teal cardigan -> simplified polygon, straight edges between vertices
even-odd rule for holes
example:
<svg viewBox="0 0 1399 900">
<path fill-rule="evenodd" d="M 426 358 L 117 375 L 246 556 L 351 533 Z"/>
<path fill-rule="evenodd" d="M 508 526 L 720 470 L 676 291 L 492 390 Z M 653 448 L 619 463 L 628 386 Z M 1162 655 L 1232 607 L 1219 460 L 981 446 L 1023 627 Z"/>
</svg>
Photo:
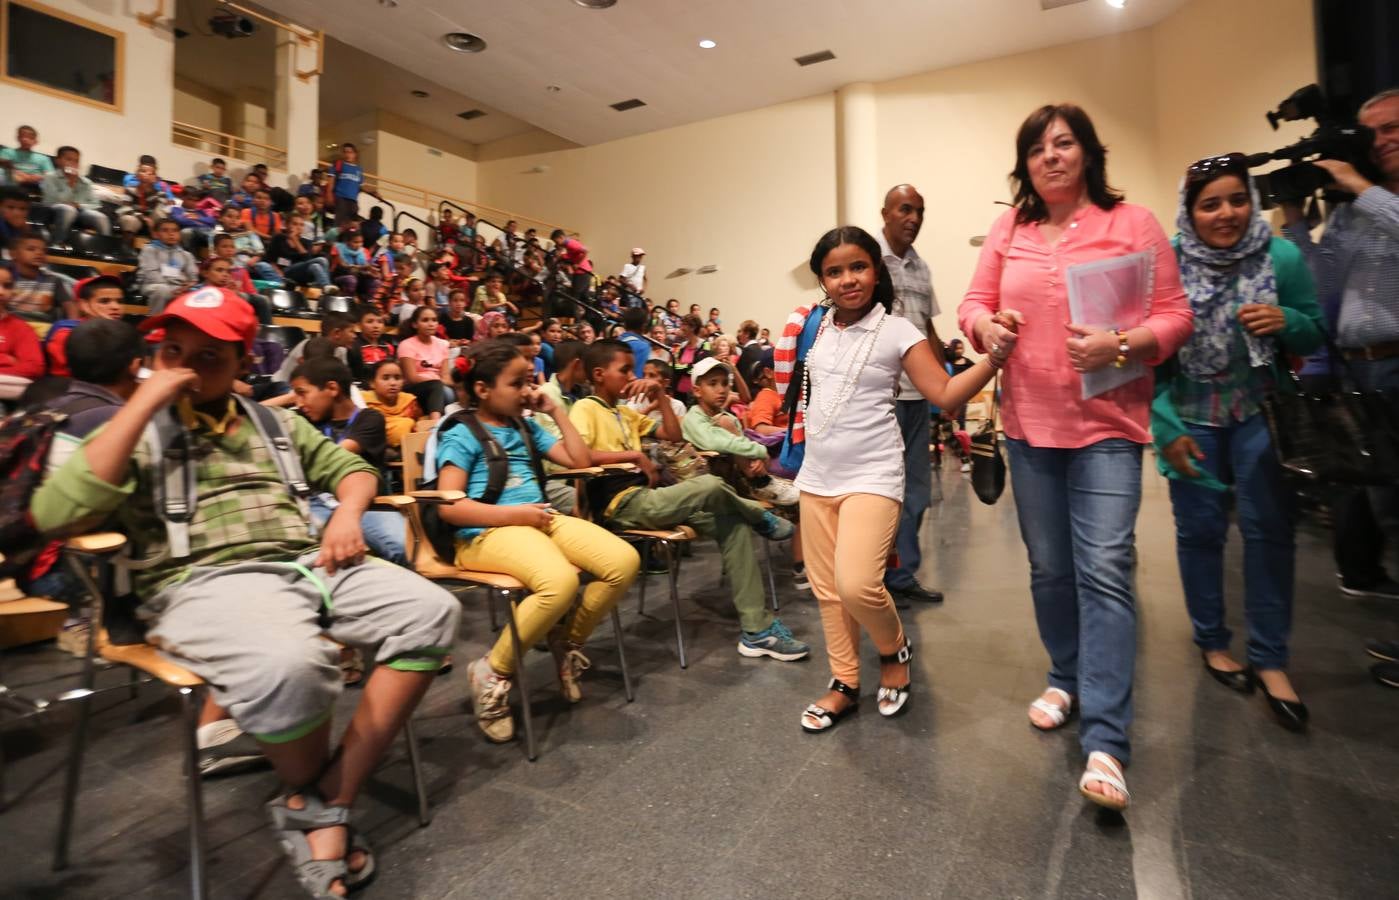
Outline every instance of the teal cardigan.
<svg viewBox="0 0 1399 900">
<path fill-rule="evenodd" d="M 1284 353 L 1303 357 L 1316 350 L 1323 342 L 1323 313 L 1317 301 L 1314 283 L 1301 251 L 1288 240 L 1273 236 L 1269 248 L 1275 272 L 1279 304 L 1284 311 L 1285 321 L 1283 330 L 1276 336 Z M 1189 431 L 1171 400 L 1172 388 L 1177 379 L 1184 377 L 1174 356 L 1156 367 L 1154 395 L 1151 411 L 1151 429 L 1159 471 L 1168 478 L 1181 479 L 1187 478 L 1170 466 L 1162 452 L 1164 447 Z M 1192 483 L 1218 491 L 1225 491 L 1229 487 L 1208 473 L 1202 472 Z M 1280 389 L 1291 390 L 1291 380 L 1279 357 L 1275 357 L 1274 370 Z M 1179 258 L 1178 238 L 1172 242 Z"/>
</svg>

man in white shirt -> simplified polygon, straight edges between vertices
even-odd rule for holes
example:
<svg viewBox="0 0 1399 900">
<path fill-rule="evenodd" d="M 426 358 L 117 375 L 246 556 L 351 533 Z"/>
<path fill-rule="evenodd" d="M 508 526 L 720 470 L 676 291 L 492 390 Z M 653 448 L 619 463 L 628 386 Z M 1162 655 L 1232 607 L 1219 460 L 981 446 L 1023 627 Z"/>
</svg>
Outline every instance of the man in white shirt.
<svg viewBox="0 0 1399 900">
<path fill-rule="evenodd" d="M 647 285 L 646 267 L 642 261 L 645 254 L 644 249 L 638 247 L 631 249 L 631 261 L 624 265 L 620 272 L 620 277 L 628 286 L 633 293 L 644 295 Z"/>
<path fill-rule="evenodd" d="M 900 566 L 886 570 L 885 583 L 899 608 L 907 608 L 914 600 L 935 603 L 943 601 L 943 593 L 922 587 L 915 578 L 921 562 L 920 530 L 923 518 L 932 501 L 933 481 L 930 449 L 930 412 L 927 400 L 916 390 L 906 373 L 901 375 L 895 410 L 904 441 L 905 488 L 895 546 Z M 944 365 L 943 346 L 934 329 L 933 317 L 939 312 L 929 269 L 912 245 L 922 227 L 925 211 L 924 199 L 912 185 L 902 184 L 888 190 L 881 212 L 885 227 L 876 235 L 893 282 L 895 298 L 891 314 L 910 320 L 920 332 L 926 334 L 938 362 Z"/>
</svg>

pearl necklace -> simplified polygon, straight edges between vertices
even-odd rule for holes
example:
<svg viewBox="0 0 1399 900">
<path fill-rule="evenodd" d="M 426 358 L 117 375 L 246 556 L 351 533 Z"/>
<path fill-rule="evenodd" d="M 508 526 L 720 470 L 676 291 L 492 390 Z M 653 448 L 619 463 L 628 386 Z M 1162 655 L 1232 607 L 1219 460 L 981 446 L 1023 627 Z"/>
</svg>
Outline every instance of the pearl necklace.
<svg viewBox="0 0 1399 900">
<path fill-rule="evenodd" d="M 823 413 L 823 419 L 818 428 L 807 430 L 808 437 L 818 437 L 825 432 L 839 415 L 857 387 L 859 380 L 877 342 L 884 323 L 889 318 L 886 314 L 880 316 L 876 325 L 866 338 L 852 349 L 843 379 L 828 403 L 824 397 L 813 390 L 809 362 L 804 368 L 802 390 L 800 398 L 802 408 L 809 410 L 809 398 L 815 399 Z M 834 309 L 829 309 L 820 324 L 808 356 L 808 361 L 820 345 L 828 324 L 835 314 Z"/>
</svg>

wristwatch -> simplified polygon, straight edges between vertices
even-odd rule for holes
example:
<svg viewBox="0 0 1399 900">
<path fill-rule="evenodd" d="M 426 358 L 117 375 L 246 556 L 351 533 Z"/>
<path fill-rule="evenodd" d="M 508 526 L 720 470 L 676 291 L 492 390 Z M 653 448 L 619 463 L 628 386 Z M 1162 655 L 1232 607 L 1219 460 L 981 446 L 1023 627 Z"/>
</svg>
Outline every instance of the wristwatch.
<svg viewBox="0 0 1399 900">
<path fill-rule="evenodd" d="M 1127 364 L 1130 347 L 1125 331 L 1119 329 L 1115 331 L 1118 341 L 1118 354 L 1113 364 L 1116 368 L 1122 368 Z"/>
</svg>

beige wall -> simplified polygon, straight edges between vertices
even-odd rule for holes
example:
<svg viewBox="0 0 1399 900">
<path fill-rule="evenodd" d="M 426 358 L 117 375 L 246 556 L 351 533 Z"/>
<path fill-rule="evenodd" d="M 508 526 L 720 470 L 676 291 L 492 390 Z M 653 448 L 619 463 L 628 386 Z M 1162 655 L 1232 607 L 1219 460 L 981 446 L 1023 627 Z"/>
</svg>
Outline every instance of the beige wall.
<svg viewBox="0 0 1399 900">
<path fill-rule="evenodd" d="M 1262 114 L 1297 87 L 1316 78 L 1309 0 L 1194 0 L 1154 27 L 876 84 L 876 178 L 882 189 L 904 181 L 918 185 L 927 200 L 928 220 L 916 246 L 929 262 L 944 312 L 936 325 L 946 339 L 956 334 L 955 311 L 978 257 L 968 240 L 985 232 L 1009 193 L 1006 176 L 1014 163 L 1014 130 L 1030 111 L 1046 102 L 1073 101 L 1087 108 L 1109 150 L 1109 179 L 1131 199 L 1152 209 L 1172 233 L 1179 177 L 1187 163 L 1216 151 L 1276 149 L 1307 130 L 1295 124 L 1273 134 Z M 672 297 L 724 309 L 726 323 L 750 316 L 776 327 L 794 305 L 815 292 L 804 262 L 810 246 L 835 221 L 837 116 L 833 95 L 822 96 L 591 147 L 496 159 L 506 147 L 478 154 L 480 200 L 579 228 L 603 272 L 616 271 L 635 242 L 647 247 L 653 299 Z M 712 263 L 720 266 L 719 274 L 663 280 L 665 272 Z M 854 223 L 877 228 L 878 209 L 871 209 Z"/>
<path fill-rule="evenodd" d="M 479 162 L 478 182 L 481 201 L 580 229 L 599 273 L 617 273 L 634 244 L 646 248 L 652 298 L 662 301 L 668 297 L 723 308 L 726 324 L 751 316 L 773 325 L 814 288 L 805 264 L 813 242 L 835 220 L 834 100 L 825 95 L 589 147 Z M 717 264 L 718 272 L 666 278 L 668 272 Z"/>
</svg>

